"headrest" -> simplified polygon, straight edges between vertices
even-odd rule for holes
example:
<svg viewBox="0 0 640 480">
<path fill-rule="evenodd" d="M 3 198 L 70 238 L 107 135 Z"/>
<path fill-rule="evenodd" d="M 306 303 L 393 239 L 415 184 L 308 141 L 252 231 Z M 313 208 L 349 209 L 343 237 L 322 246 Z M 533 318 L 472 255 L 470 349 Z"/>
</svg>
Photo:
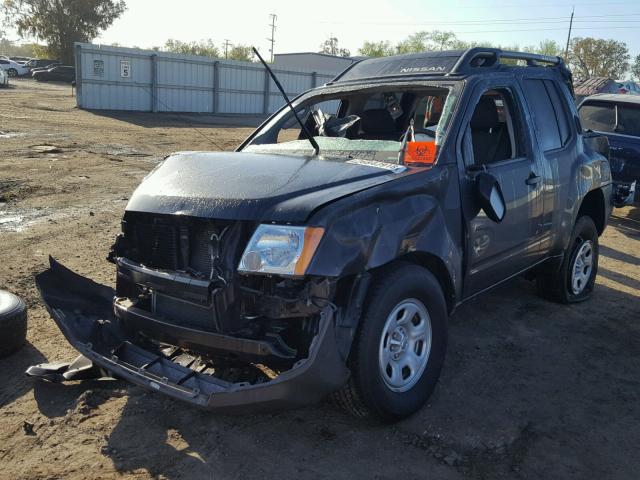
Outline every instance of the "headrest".
<svg viewBox="0 0 640 480">
<path fill-rule="evenodd" d="M 387 109 L 373 109 L 364 111 L 360 116 L 360 127 L 362 131 L 368 134 L 392 134 L 396 132 L 396 127 L 395 122 Z"/>
<path fill-rule="evenodd" d="M 494 128 L 499 125 L 499 119 L 496 107 L 495 102 L 491 97 L 482 96 L 476 107 L 470 123 L 471 129 L 485 129 Z"/>
</svg>

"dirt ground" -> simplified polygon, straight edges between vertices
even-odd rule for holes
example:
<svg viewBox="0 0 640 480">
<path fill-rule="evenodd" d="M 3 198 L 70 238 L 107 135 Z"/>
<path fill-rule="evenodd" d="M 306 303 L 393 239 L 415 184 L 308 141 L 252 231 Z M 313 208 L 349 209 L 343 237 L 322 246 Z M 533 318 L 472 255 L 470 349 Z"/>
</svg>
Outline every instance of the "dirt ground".
<svg viewBox="0 0 640 480">
<path fill-rule="evenodd" d="M 64 385 L 32 381 L 22 373 L 32 364 L 73 358 L 75 354 L 44 309 L 34 286 L 34 274 L 45 269 L 49 253 L 77 271 L 108 285 L 113 282 L 115 268 L 105 260 L 130 192 L 161 157 L 175 150 L 231 149 L 247 135 L 250 129 L 200 126 L 195 130 L 176 117 L 142 114 L 113 116 L 77 110 L 70 88 L 15 80 L 13 88 L 0 91 L 0 286 L 24 297 L 29 305 L 28 343 L 19 353 L 0 361 L 0 479 L 160 478 L 164 479 L 295 478 L 483 478 L 531 479 L 638 478 L 640 431 L 640 208 L 616 210 L 601 241 L 601 263 L 594 299 L 581 305 L 561 306 L 538 299 L 531 283 L 521 279 L 463 306 L 451 317 L 449 351 L 440 383 L 428 406 L 409 419 L 392 426 L 353 419 L 326 403 L 287 413 L 238 417 L 220 416 L 194 409 L 119 381 L 94 381 Z"/>
</svg>

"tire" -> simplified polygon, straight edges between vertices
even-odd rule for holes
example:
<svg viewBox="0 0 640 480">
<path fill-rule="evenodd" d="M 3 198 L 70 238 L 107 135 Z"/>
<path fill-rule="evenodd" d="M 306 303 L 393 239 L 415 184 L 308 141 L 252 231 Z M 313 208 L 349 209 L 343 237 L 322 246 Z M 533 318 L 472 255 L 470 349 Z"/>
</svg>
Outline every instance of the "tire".
<svg viewBox="0 0 640 480">
<path fill-rule="evenodd" d="M 25 344 L 27 329 L 27 310 L 24 301 L 18 297 L 8 292 L 0 290 L 0 358 L 5 357 L 19 350 Z"/>
<path fill-rule="evenodd" d="M 432 393 L 439 378 L 446 351 L 448 314 L 445 299 L 438 281 L 429 271 L 415 265 L 402 263 L 381 271 L 370 288 L 348 362 L 352 377 L 346 385 L 332 396 L 335 403 L 357 417 L 375 416 L 385 421 L 395 421 L 411 415 L 424 405 Z M 410 334 L 419 332 L 430 325 L 430 342 L 423 336 L 421 341 L 411 340 Z M 409 358 L 418 359 L 418 350 L 422 357 L 415 369 L 402 366 Z M 389 334 L 391 327 L 397 324 L 398 337 Z M 412 317 L 408 313 L 418 307 L 417 313 Z M 391 372 L 400 372 L 400 377 L 394 376 Z M 394 355 L 398 355 L 400 360 L 392 360 Z M 406 332 L 399 331 L 398 327 L 404 327 Z M 400 320 L 394 323 L 392 319 L 397 319 L 400 314 Z M 426 309 L 427 318 L 421 309 Z M 397 349 L 395 354 L 388 352 Z M 411 357 L 412 351 L 417 356 Z"/>
<path fill-rule="evenodd" d="M 592 295 L 597 274 L 599 251 L 598 233 L 593 219 L 588 216 L 581 216 L 575 223 L 570 242 L 559 270 L 551 274 L 547 273 L 539 275 L 536 280 L 538 293 L 544 298 L 553 301 L 566 304 L 574 303 L 586 300 Z M 575 273 L 581 271 L 580 267 L 576 264 L 582 260 L 582 276 Z M 588 275 L 584 276 L 587 269 L 588 262 Z"/>
<path fill-rule="evenodd" d="M 13 78 L 18 76 L 18 73 L 16 69 L 12 68 L 11 68 L 7 70 L 7 73 L 9 77 Z"/>
</svg>

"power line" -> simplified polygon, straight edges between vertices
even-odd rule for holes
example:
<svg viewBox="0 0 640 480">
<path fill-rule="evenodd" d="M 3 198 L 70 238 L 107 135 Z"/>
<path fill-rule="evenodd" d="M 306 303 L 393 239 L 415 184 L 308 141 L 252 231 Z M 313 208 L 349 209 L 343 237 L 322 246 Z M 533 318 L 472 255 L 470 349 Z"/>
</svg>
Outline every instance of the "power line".
<svg viewBox="0 0 640 480">
<path fill-rule="evenodd" d="M 267 39 L 270 41 L 271 47 L 269 51 L 270 51 L 271 63 L 273 63 L 274 59 L 274 53 L 275 33 L 276 25 L 275 25 L 277 17 L 277 15 L 272 13 L 273 14 L 269 14 L 269 15 L 271 19 L 271 24 L 269 25 L 271 28 L 271 37 Z"/>
<path fill-rule="evenodd" d="M 520 18 L 487 20 L 448 20 L 444 21 L 438 20 L 434 22 L 440 25 L 473 25 L 500 24 L 502 23 L 511 24 L 515 22 L 532 23 L 564 23 L 570 19 L 570 16 L 562 17 L 556 16 L 554 17 L 538 17 Z M 365 22 L 351 21 L 347 22 L 339 21 L 320 21 L 317 23 L 334 24 L 347 24 L 370 25 L 387 25 L 410 26 L 425 25 L 430 22 L 386 22 L 382 21 L 378 22 Z M 627 14 L 599 15 L 574 16 L 574 22 L 587 23 L 592 23 L 603 22 L 606 20 L 581 20 L 590 18 L 599 19 L 613 17 L 627 17 L 640 16 L 640 13 L 629 13 Z M 605 22 L 618 23 L 636 22 L 640 20 L 607 20 Z"/>
</svg>

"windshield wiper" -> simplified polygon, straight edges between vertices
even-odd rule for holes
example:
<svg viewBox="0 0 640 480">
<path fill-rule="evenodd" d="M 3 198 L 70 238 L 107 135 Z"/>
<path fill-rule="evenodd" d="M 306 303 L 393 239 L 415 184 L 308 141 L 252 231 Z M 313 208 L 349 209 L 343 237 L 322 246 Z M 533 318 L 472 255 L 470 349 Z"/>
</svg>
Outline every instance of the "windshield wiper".
<svg viewBox="0 0 640 480">
<path fill-rule="evenodd" d="M 252 47 L 253 51 L 264 66 L 270 75 L 292 112 L 301 127 L 301 129 L 305 136 L 309 141 L 314 149 L 315 156 L 319 154 L 320 148 L 318 144 L 309 131 L 306 126 L 299 117 L 296 111 L 284 90 L 282 86 L 273 72 L 268 65 L 261 56 L 256 48 Z"/>
</svg>

